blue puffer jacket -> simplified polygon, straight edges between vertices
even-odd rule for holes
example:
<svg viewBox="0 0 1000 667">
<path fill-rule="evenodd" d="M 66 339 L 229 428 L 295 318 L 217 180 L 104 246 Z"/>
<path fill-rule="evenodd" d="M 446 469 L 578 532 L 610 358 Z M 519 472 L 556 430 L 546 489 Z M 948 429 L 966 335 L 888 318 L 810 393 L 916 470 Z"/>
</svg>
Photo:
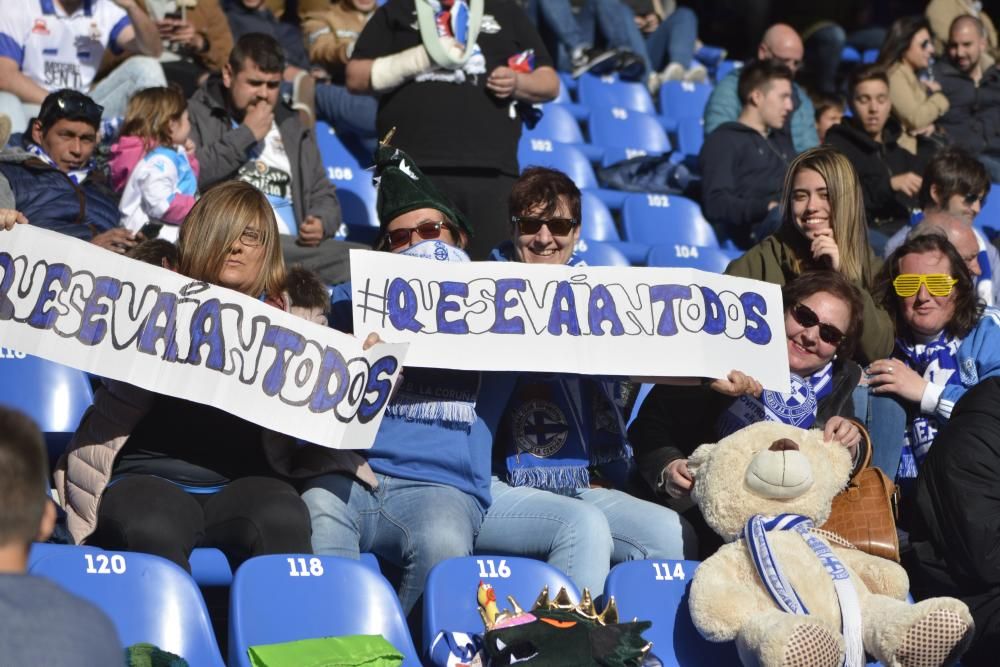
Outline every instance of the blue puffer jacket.
<svg viewBox="0 0 1000 667">
<path fill-rule="evenodd" d="M 103 188 L 87 180 L 81 185 L 74 184 L 67 175 L 43 162 L 33 155 L 19 151 L 8 151 L 0 155 L 0 208 L 14 208 L 22 212 L 33 226 L 40 227 L 88 241 L 98 234 L 118 226 L 120 216 L 117 204 Z"/>
<path fill-rule="evenodd" d="M 704 115 L 704 133 L 706 137 L 716 128 L 725 122 L 736 121 L 742 108 L 738 95 L 739 69 L 732 71 L 716 84 L 707 103 Z M 793 83 L 793 99 L 794 109 L 791 115 L 790 135 L 796 152 L 800 153 L 819 144 L 818 136 L 815 125 L 815 111 L 811 100 L 797 84 Z"/>
</svg>

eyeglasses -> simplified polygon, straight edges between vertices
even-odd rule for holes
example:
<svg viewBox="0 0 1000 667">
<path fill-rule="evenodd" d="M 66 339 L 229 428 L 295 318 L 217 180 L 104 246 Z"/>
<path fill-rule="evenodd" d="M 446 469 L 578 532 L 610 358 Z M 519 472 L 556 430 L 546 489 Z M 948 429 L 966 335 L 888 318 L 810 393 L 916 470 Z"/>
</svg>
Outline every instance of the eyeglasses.
<svg viewBox="0 0 1000 667">
<path fill-rule="evenodd" d="M 806 328 L 819 327 L 819 336 L 821 340 L 831 345 L 836 346 L 840 344 L 846 335 L 836 327 L 826 323 L 821 322 L 815 312 L 806 305 L 799 303 L 794 306 L 791 310 L 791 314 L 794 320 L 800 325 Z"/>
<path fill-rule="evenodd" d="M 241 232 L 240 240 L 242 244 L 248 247 L 257 247 L 263 244 L 263 236 L 261 231 L 253 228 L 247 227 Z"/>
<path fill-rule="evenodd" d="M 390 230 L 386 234 L 391 249 L 396 249 L 410 242 L 413 233 L 416 232 L 421 240 L 439 239 L 442 229 L 446 228 L 452 231 L 451 226 L 446 221 L 426 221 L 412 227 Z"/>
<path fill-rule="evenodd" d="M 946 274 L 900 274 L 893 281 L 893 286 L 897 295 L 904 298 L 911 297 L 918 293 L 921 285 L 925 285 L 929 294 L 936 297 L 945 297 L 949 296 L 958 280 Z"/>
<path fill-rule="evenodd" d="M 550 233 L 555 236 L 565 236 L 571 233 L 574 227 L 579 226 L 579 221 L 569 218 L 559 218 L 545 219 L 527 216 L 512 216 L 510 221 L 518 226 L 519 235 L 534 235 L 538 233 L 543 225 L 547 226 Z"/>
<path fill-rule="evenodd" d="M 963 196 L 963 201 L 967 206 L 971 206 L 978 201 L 981 206 L 985 206 L 986 196 L 985 194 L 975 194 L 971 193 Z"/>
</svg>

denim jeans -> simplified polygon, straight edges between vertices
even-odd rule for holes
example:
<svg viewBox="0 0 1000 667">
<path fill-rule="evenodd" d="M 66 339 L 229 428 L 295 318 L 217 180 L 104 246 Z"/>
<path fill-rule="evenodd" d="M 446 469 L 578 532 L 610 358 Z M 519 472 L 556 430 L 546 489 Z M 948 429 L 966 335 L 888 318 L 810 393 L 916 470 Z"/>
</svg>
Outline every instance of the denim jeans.
<svg viewBox="0 0 1000 667">
<path fill-rule="evenodd" d="M 554 56 L 560 70 L 572 69 L 567 58 L 575 49 L 594 45 L 599 32 L 609 47 L 629 49 L 645 60 L 646 56 L 645 43 L 633 19 L 633 13 L 629 7 L 618 0 L 586 0 L 578 16 L 574 15 L 569 0 L 528 0 L 526 11 L 540 31 L 551 33 L 556 39 L 557 43 Z"/>
<path fill-rule="evenodd" d="M 89 94 L 94 101 L 104 107 L 103 118 L 123 117 L 129 100 L 134 93 L 147 88 L 167 86 L 162 67 L 157 59 L 145 56 L 132 56 L 120 64 L 92 88 Z"/>
<path fill-rule="evenodd" d="M 885 35 L 885 29 L 877 27 L 865 28 L 847 35 L 841 26 L 831 23 L 814 31 L 804 43 L 804 59 L 807 67 L 813 74 L 819 92 L 830 94 L 837 94 L 836 78 L 841 60 L 841 55 L 845 45 L 850 45 L 862 53 L 866 50 L 880 48 Z"/>
<path fill-rule="evenodd" d="M 528 487 L 513 487 L 494 477 L 491 488 L 492 501 L 475 542 L 476 552 L 515 555 L 543 559 L 566 574 L 580 588 L 589 588 L 596 597 L 602 589 L 611 565 L 628 560 L 648 559 L 681 559 L 698 553 L 694 531 L 685 520 L 668 508 L 636 498 L 620 491 L 607 489 L 579 489 L 571 495 L 563 495 Z"/>
<path fill-rule="evenodd" d="M 330 124 L 337 134 L 338 138 L 358 160 L 361 165 L 368 165 L 377 145 L 377 133 L 375 123 L 377 108 L 377 99 L 372 96 L 351 94 L 344 86 L 332 84 L 318 84 L 315 97 L 317 118 Z"/>
<path fill-rule="evenodd" d="M 652 69 L 658 71 L 665 69 L 671 63 L 677 63 L 688 68 L 693 60 L 698 27 L 697 15 L 688 7 L 679 7 L 659 25 L 654 32 L 646 37 L 646 48 Z"/>
<path fill-rule="evenodd" d="M 428 572 L 437 563 L 449 558 L 472 555 L 475 536 L 482 522 L 483 512 L 474 498 L 452 487 L 379 475 L 377 488 L 372 490 L 349 475 L 329 474 L 309 480 L 302 495 L 310 514 L 313 529 L 312 542 L 315 553 L 358 559 L 360 552 L 371 552 L 402 568 L 402 578 L 397 592 L 404 612 L 408 615 L 423 593 Z"/>
<path fill-rule="evenodd" d="M 859 385 L 853 392 L 852 397 L 855 416 L 866 428 L 872 443 L 872 457 L 871 466 L 880 468 L 891 480 L 895 478 L 903 446 L 906 423 L 906 410 L 894 396 L 874 394 L 869 386 Z"/>
</svg>

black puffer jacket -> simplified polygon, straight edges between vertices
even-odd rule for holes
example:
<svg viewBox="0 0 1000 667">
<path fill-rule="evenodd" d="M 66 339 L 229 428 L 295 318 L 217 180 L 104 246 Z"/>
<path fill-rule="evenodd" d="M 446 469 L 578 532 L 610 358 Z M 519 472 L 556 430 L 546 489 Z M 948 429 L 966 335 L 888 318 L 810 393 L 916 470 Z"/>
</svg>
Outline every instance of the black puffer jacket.
<svg viewBox="0 0 1000 667">
<path fill-rule="evenodd" d="M 975 155 L 984 152 L 1000 152 L 1000 69 L 991 64 L 984 71 L 978 87 L 970 77 L 963 73 L 944 59 L 934 65 L 935 76 L 950 104 L 949 110 L 937 121 L 940 128 L 946 132 L 950 141 Z"/>
</svg>

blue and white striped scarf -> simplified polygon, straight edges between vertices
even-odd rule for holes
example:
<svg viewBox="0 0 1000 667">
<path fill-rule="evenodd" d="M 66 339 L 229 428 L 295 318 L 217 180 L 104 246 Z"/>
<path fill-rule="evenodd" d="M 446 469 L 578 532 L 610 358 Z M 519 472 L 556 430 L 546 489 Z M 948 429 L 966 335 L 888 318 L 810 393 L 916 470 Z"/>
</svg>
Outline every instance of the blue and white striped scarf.
<svg viewBox="0 0 1000 667">
<path fill-rule="evenodd" d="M 943 331 L 936 339 L 924 345 L 912 343 L 897 337 L 894 356 L 901 359 L 927 381 L 937 385 L 951 385 L 962 384 L 957 362 L 958 350 L 962 341 L 956 337 L 950 337 Z M 920 466 L 926 457 L 941 425 L 937 416 L 920 414 L 919 409 L 916 415 L 910 419 L 905 431 L 903 448 L 899 465 L 896 475 L 896 480 L 911 480 L 916 478 Z"/>
<path fill-rule="evenodd" d="M 43 148 L 33 143 L 28 143 L 26 150 L 37 157 L 50 166 L 58 170 L 59 168 L 54 161 Z M 67 176 L 74 184 L 79 185 L 86 179 L 93 165 L 91 160 L 84 168 L 65 172 Z"/>
<path fill-rule="evenodd" d="M 818 402 L 832 392 L 833 361 L 805 379 L 795 374 L 790 374 L 791 390 L 787 395 L 766 389 L 759 399 L 752 396 L 745 395 L 734 399 L 728 409 L 718 418 L 717 429 L 721 439 L 751 424 L 766 421 L 780 422 L 805 429 L 811 428 L 815 423 L 818 411 Z"/>
</svg>

